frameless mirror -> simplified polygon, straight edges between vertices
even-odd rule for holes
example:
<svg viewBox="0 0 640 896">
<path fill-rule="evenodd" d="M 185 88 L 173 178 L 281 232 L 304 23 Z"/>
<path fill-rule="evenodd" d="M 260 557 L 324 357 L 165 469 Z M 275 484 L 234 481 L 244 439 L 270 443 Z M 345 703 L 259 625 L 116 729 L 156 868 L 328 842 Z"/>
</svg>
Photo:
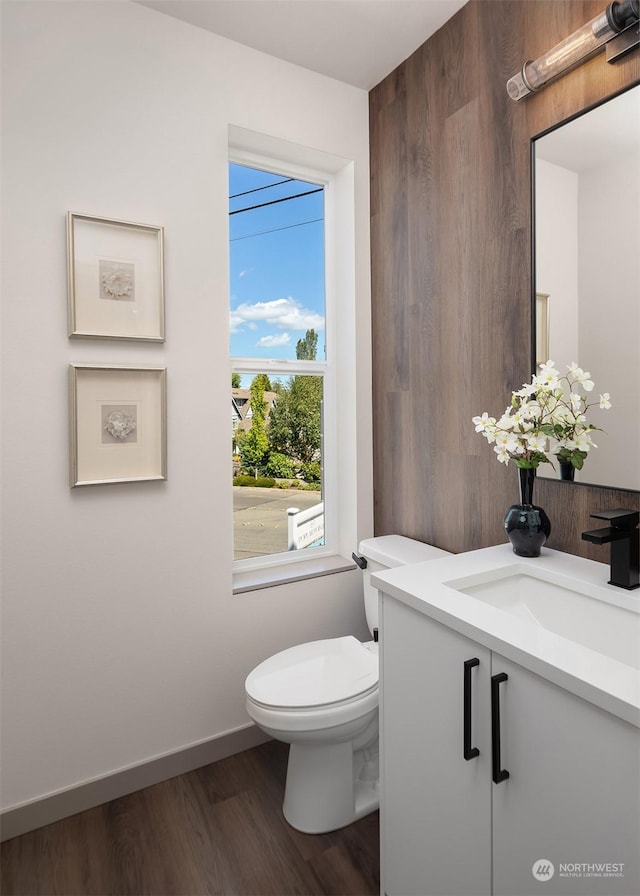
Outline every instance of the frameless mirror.
<svg viewBox="0 0 640 896">
<path fill-rule="evenodd" d="M 590 372 L 595 385 L 591 400 L 597 403 L 589 412 L 589 421 L 607 431 L 592 434 L 597 447 L 590 450 L 582 470 L 576 472 L 575 481 L 640 491 L 640 86 L 635 87 L 534 139 L 532 149 L 534 193 L 534 272 L 536 365 L 551 358 L 562 372 L 573 361 Z M 612 408 L 602 412 L 597 405 L 601 393 L 610 392 Z M 537 472 L 547 478 L 558 478 L 558 471 L 545 464 Z"/>
</svg>

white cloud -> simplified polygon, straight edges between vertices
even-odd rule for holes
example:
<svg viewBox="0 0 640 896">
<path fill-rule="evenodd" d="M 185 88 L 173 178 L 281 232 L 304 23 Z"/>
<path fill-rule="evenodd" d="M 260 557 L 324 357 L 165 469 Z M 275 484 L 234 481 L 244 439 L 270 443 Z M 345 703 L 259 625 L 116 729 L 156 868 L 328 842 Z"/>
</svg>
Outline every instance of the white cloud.
<svg viewBox="0 0 640 896">
<path fill-rule="evenodd" d="M 259 347 L 280 347 L 290 344 L 291 338 L 287 332 L 279 335 L 270 335 L 262 337 L 256 344 Z"/>
<path fill-rule="evenodd" d="M 264 302 L 257 302 L 253 304 L 241 304 L 231 311 L 230 320 L 232 332 L 238 332 L 244 325 L 253 322 L 262 321 L 282 329 L 288 329 L 304 331 L 308 329 L 324 330 L 324 318 L 316 312 L 303 306 L 291 297 Z"/>
</svg>

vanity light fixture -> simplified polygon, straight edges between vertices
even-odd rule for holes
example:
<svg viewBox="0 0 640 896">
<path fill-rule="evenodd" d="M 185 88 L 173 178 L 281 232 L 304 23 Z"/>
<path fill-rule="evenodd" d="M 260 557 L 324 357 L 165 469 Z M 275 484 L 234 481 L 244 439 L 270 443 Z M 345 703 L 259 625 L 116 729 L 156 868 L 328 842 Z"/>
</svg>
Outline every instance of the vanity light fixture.
<svg viewBox="0 0 640 896">
<path fill-rule="evenodd" d="M 607 61 L 611 62 L 640 44 L 639 26 L 639 14 L 640 0 L 613 0 L 602 13 L 594 18 L 535 61 L 527 61 L 519 72 L 507 81 L 507 92 L 512 99 L 517 101 L 538 90 L 558 75 L 584 61 L 607 43 Z"/>
</svg>

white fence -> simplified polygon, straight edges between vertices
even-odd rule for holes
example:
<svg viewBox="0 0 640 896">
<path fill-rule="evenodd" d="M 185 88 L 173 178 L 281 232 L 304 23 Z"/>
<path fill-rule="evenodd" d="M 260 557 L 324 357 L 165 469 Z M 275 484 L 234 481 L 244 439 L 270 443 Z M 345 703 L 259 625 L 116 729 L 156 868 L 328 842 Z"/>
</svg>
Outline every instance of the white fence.
<svg viewBox="0 0 640 896">
<path fill-rule="evenodd" d="M 296 550 L 323 543 L 324 537 L 324 506 L 322 502 L 301 511 L 294 507 L 288 508 L 288 550 Z"/>
</svg>

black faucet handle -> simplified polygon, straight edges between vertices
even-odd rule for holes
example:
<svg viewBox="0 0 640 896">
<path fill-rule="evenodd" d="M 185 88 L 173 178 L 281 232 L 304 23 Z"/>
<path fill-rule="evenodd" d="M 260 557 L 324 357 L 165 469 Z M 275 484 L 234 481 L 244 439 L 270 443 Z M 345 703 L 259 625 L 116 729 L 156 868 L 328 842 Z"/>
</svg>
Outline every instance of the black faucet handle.
<svg viewBox="0 0 640 896">
<path fill-rule="evenodd" d="M 626 509 L 615 509 L 613 510 L 605 510 L 590 514 L 593 518 L 605 520 L 610 522 L 612 527 L 617 529 L 632 530 L 640 523 L 640 512 Z"/>
</svg>

